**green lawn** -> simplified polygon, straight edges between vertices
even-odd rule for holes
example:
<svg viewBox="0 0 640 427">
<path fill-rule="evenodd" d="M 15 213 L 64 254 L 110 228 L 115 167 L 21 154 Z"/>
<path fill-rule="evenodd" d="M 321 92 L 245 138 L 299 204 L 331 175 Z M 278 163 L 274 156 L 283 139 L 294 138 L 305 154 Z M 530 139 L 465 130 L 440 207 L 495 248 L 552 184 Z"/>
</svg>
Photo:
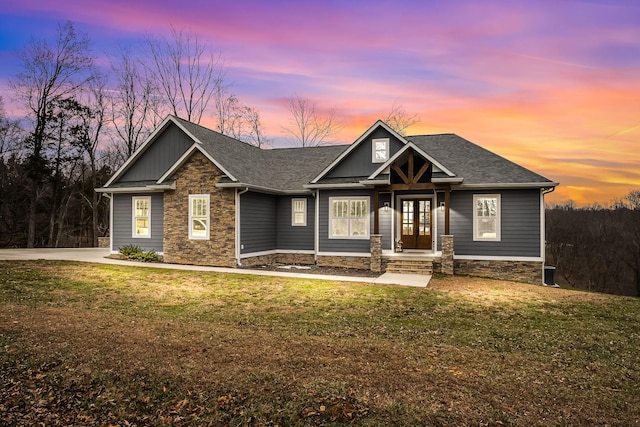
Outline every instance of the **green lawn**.
<svg viewBox="0 0 640 427">
<path fill-rule="evenodd" d="M 235 275 L 63 262 L 0 262 L 0 419 L 7 425 L 276 425 L 563 425 L 640 425 L 640 300 L 476 278 L 434 277 L 427 289 L 244 275 Z"/>
</svg>

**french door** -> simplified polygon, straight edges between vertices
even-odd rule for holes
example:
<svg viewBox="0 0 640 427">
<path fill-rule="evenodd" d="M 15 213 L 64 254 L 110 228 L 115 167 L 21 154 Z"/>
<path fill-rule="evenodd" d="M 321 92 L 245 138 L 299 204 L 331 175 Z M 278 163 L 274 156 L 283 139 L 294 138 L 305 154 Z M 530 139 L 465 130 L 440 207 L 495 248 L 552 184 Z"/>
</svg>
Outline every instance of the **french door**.
<svg viewBox="0 0 640 427">
<path fill-rule="evenodd" d="M 405 249 L 432 249 L 432 218 L 431 199 L 404 199 L 402 202 L 402 215 L 401 232 L 403 247 Z"/>
</svg>

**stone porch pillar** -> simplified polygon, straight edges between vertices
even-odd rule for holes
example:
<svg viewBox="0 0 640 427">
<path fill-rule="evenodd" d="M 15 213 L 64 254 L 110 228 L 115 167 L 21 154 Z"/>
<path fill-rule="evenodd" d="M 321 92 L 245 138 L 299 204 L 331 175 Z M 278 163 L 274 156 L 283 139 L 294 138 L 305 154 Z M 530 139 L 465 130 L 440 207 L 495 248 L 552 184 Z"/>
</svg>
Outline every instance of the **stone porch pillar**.
<svg viewBox="0 0 640 427">
<path fill-rule="evenodd" d="M 382 240 L 382 236 L 377 234 L 371 235 L 370 242 L 370 254 L 371 252 L 370 267 L 371 271 L 379 274 L 382 270 Z"/>
<path fill-rule="evenodd" d="M 442 235 L 442 258 L 441 265 L 442 273 L 452 275 L 454 274 L 454 235 Z"/>
</svg>

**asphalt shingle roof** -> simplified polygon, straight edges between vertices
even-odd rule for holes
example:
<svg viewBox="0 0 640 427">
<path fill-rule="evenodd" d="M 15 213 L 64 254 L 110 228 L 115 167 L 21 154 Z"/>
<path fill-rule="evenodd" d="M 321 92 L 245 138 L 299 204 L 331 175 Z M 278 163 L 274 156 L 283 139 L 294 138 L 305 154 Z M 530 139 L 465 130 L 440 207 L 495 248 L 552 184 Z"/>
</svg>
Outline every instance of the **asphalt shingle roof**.
<svg viewBox="0 0 640 427">
<path fill-rule="evenodd" d="M 200 141 L 204 150 L 224 167 L 239 183 L 281 191 L 299 191 L 337 158 L 350 145 L 330 145 L 314 147 L 277 149 L 261 149 L 182 119 L 176 118 L 188 131 Z M 548 179 L 454 134 L 407 136 L 406 140 L 411 141 L 457 176 L 464 179 L 463 184 L 487 184 L 552 183 Z M 354 177 L 349 182 L 357 182 L 363 177 Z"/>
</svg>

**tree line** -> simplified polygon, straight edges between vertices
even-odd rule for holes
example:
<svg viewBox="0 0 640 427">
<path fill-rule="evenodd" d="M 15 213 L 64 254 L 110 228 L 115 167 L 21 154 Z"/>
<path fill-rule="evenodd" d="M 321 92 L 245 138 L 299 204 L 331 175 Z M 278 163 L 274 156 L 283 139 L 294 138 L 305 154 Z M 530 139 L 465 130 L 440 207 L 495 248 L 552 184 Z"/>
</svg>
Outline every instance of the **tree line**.
<svg viewBox="0 0 640 427">
<path fill-rule="evenodd" d="M 612 202 L 609 206 L 604 207 L 597 204 L 589 207 L 578 209 L 572 201 L 546 210 L 546 264 L 556 266 L 555 279 L 558 284 L 594 291 L 634 296 L 640 296 L 640 191 L 634 190 L 623 198 Z"/>
<path fill-rule="evenodd" d="M 105 235 L 109 228 L 108 197 L 92 190 L 103 185 L 110 176 L 147 138 L 169 113 L 199 124 L 204 117 L 214 118 L 217 131 L 258 147 L 268 147 L 271 141 L 265 134 L 258 110 L 241 102 L 228 81 L 223 59 L 195 34 L 173 28 L 168 36 L 147 36 L 139 46 L 121 46 L 110 58 L 108 67 L 98 65 L 88 35 L 77 31 L 72 22 L 59 24 L 55 37 L 51 40 L 33 38 L 19 53 L 21 69 L 10 82 L 10 97 L 20 109 L 20 114 L 8 115 L 0 95 L 0 247 L 43 247 L 96 246 L 99 236 Z M 321 109 L 312 100 L 294 94 L 286 100 L 291 119 L 281 130 L 292 138 L 293 143 L 302 146 L 320 145 L 331 140 L 341 128 L 335 109 Z M 408 113 L 399 105 L 394 105 L 384 119 L 401 133 L 409 126 L 418 122 L 416 116 Z"/>
</svg>

